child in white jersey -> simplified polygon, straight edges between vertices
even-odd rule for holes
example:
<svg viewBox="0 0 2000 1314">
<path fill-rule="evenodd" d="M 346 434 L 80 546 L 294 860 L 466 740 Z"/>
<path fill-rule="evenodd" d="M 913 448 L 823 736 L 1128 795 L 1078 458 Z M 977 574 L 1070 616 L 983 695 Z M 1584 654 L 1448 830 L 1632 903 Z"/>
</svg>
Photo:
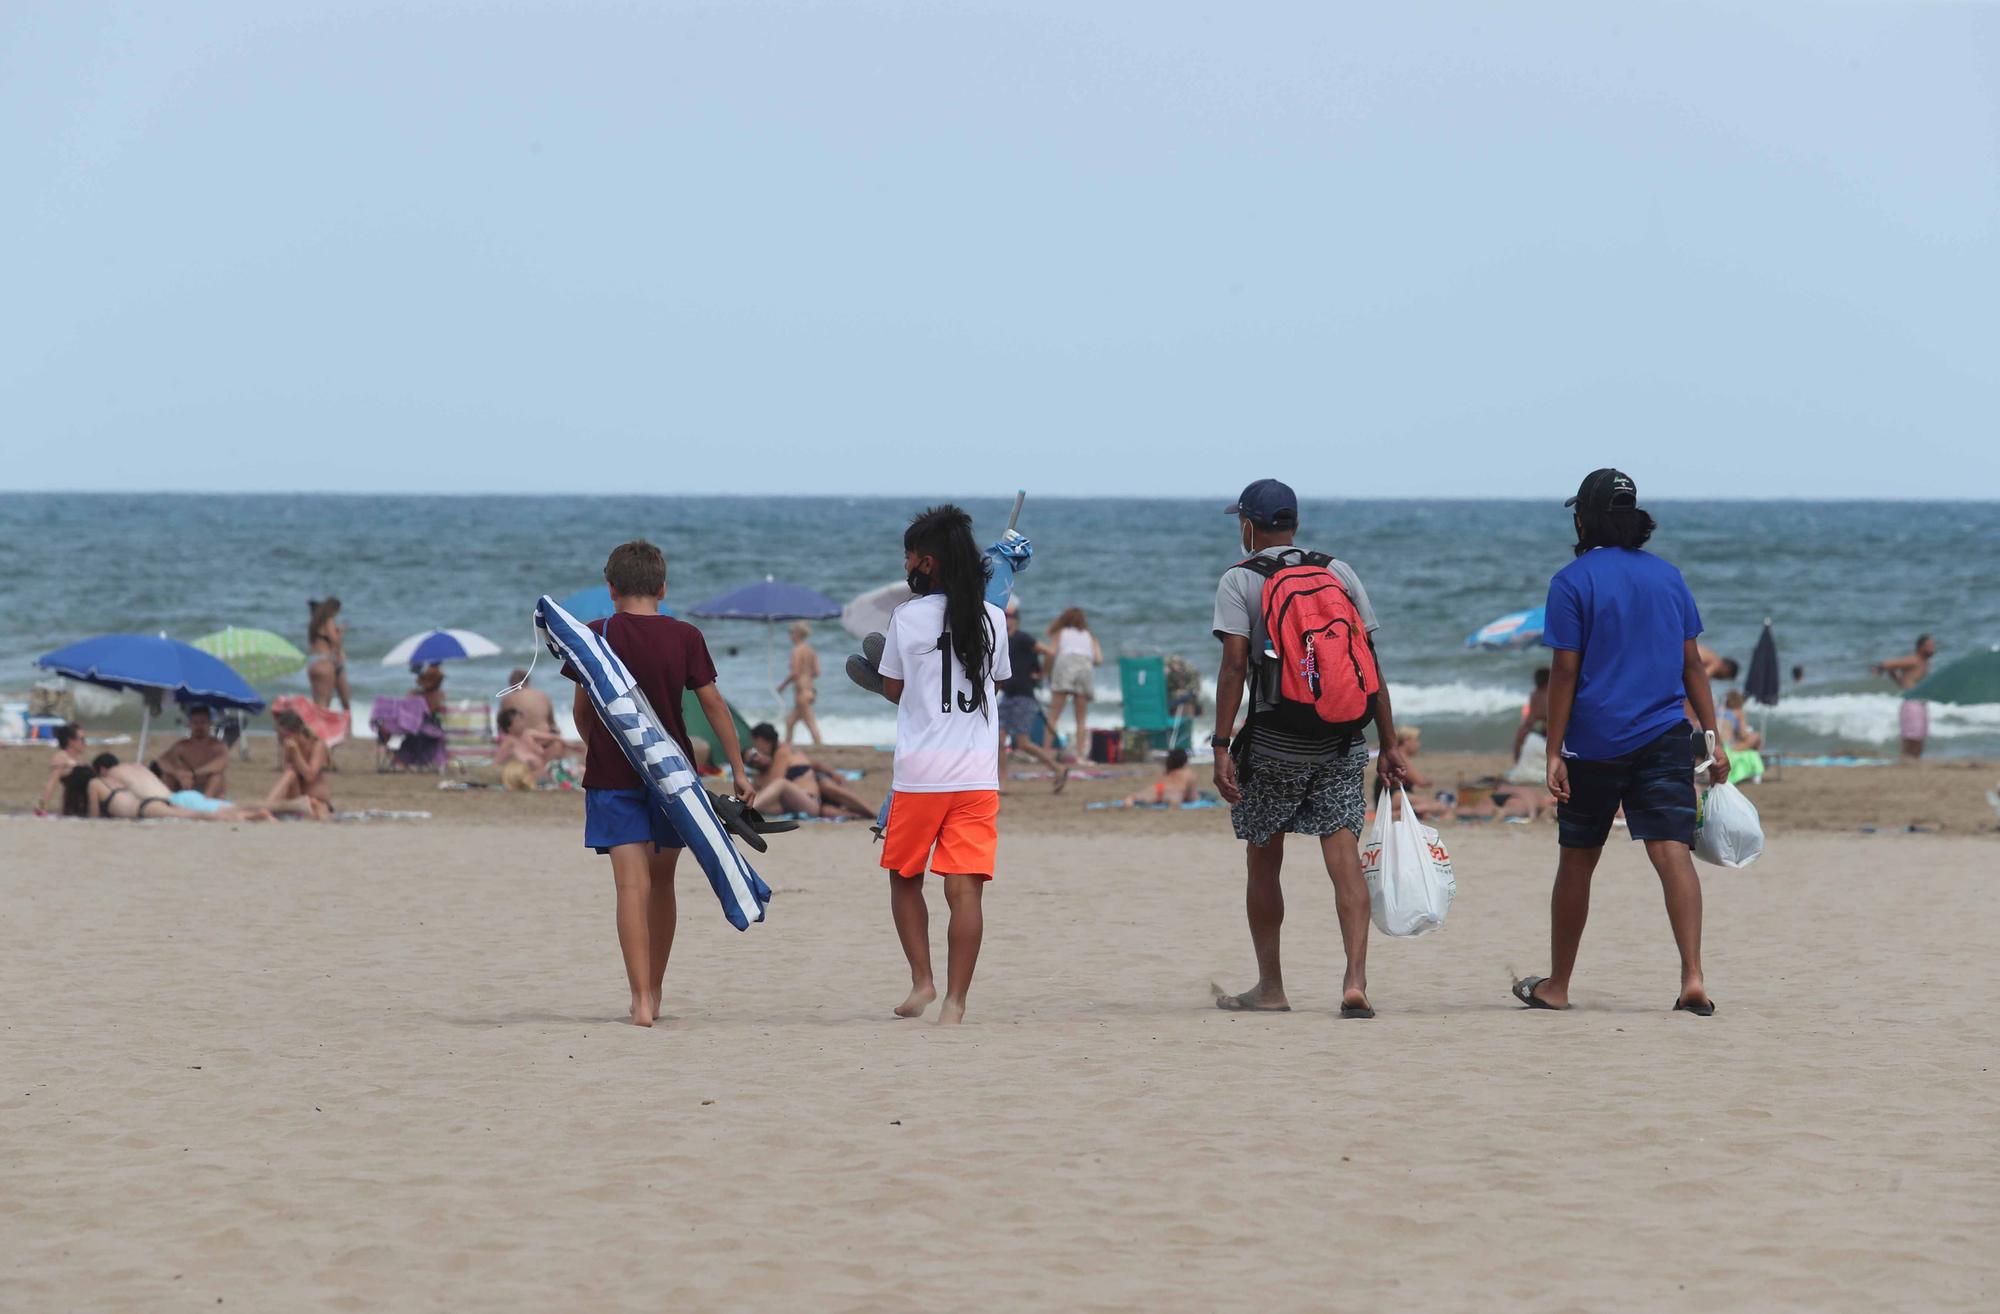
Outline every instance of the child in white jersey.
<svg viewBox="0 0 2000 1314">
<path fill-rule="evenodd" d="M 880 865 L 890 872 L 892 915 L 911 973 L 911 992 L 895 1012 L 902 1017 L 920 1017 L 936 996 L 930 954 L 928 911 L 923 885 L 927 869 L 940 875 L 950 913 L 946 991 L 938 1022 L 961 1022 L 983 932 L 982 894 L 994 871 L 999 803 L 996 746 L 998 731 L 996 682 L 1011 675 L 1003 612 L 984 600 L 989 564 L 974 542 L 969 515 L 948 503 L 922 512 L 904 535 L 906 573 L 915 597 L 897 609 L 891 620 L 879 666 L 884 695 L 898 705 L 894 768 L 894 801 Z"/>
</svg>

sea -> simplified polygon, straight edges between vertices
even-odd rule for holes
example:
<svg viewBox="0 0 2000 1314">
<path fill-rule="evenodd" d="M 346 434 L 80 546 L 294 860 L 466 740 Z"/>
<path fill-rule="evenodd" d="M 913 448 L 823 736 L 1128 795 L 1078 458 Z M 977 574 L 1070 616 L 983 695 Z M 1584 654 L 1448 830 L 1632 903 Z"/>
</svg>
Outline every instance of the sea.
<svg viewBox="0 0 2000 1314">
<path fill-rule="evenodd" d="M 381 661 L 399 639 L 438 626 L 473 630 L 499 644 L 502 656 L 448 666 L 448 695 L 488 697 L 535 656 L 530 610 L 541 593 L 561 596 L 597 582 L 608 549 L 634 536 L 660 544 L 669 562 L 667 606 L 684 617 L 706 599 L 770 575 L 843 601 L 902 577 L 901 531 L 919 502 L 889 498 L 356 495 L 15 495 L 0 498 L 0 701 L 37 683 L 36 656 L 97 633 L 138 631 L 191 639 L 229 625 L 273 629 L 303 648 L 309 599 L 342 598 L 353 692 L 362 717 L 374 695 L 407 693 L 410 672 Z M 2000 502 L 1660 502 L 1652 549 L 1681 567 L 1700 604 L 1708 645 L 1746 665 L 1766 618 L 1772 621 L 1785 677 L 1780 703 L 1754 713 L 1776 747 L 1800 755 L 1894 755 L 1898 694 L 1869 664 L 1910 650 L 1920 631 L 1938 638 L 1942 661 L 2000 641 Z M 1421 725 L 1427 749 L 1505 750 L 1543 652 L 1468 649 L 1466 636 L 1491 619 L 1542 602 L 1550 575 L 1572 558 L 1569 514 L 1555 501 L 1309 501 L 1300 542 L 1344 558 L 1360 574 L 1384 625 L 1377 641 L 1401 724 Z M 1083 607 L 1106 654 L 1089 723 L 1120 725 L 1118 655 L 1181 654 L 1207 672 L 1210 698 L 1220 648 L 1209 631 L 1216 578 L 1240 556 L 1226 500 L 1028 497 L 1020 524 L 1036 551 L 1017 583 L 1027 627 L 1039 631 L 1064 607 Z M 782 625 L 698 620 L 717 662 L 722 690 L 750 720 L 778 719 L 786 643 Z M 840 667 L 857 640 L 825 620 L 811 640 L 823 657 L 820 724 L 828 743 L 887 745 L 894 709 L 845 681 Z M 1933 708 L 1932 753 L 2000 758 L 2000 706 Z M 1004 529 L 1012 494 L 962 499 L 984 543 Z M 85 698 L 86 711 L 109 723 L 138 722 L 135 701 Z M 307 689 L 301 673 L 270 683 L 267 695 Z M 545 653 L 534 677 L 546 689 L 560 680 Z"/>
</svg>

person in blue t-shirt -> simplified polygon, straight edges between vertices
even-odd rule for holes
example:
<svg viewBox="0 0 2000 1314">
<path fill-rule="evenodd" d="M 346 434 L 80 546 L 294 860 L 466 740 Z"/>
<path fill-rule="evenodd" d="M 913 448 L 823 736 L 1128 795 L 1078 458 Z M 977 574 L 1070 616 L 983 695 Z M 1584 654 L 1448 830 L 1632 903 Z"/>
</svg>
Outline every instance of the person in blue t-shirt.
<svg viewBox="0 0 2000 1314">
<path fill-rule="evenodd" d="M 1550 975 L 1515 982 L 1514 995 L 1529 1008 L 1564 1009 L 1589 905 L 1591 878 L 1621 806 L 1631 838 L 1642 841 L 1663 885 L 1668 915 L 1681 960 L 1681 982 L 1674 1009 L 1712 1015 L 1700 959 L 1702 896 L 1691 855 L 1696 820 L 1695 759 L 1682 701 L 1691 705 L 1702 732 L 1717 726 L 1708 675 L 1697 639 L 1703 626 L 1693 597 L 1677 568 L 1642 549 L 1656 525 L 1638 505 L 1634 480 L 1618 470 L 1599 469 L 1588 476 L 1570 501 L 1577 535 L 1576 558 L 1551 579 L 1542 643 L 1554 650 L 1547 715 L 1547 785 L 1558 802 L 1559 861 L 1551 903 L 1552 967 Z M 1726 749 L 1717 742 L 1710 778 L 1720 784 L 1729 775 Z"/>
</svg>

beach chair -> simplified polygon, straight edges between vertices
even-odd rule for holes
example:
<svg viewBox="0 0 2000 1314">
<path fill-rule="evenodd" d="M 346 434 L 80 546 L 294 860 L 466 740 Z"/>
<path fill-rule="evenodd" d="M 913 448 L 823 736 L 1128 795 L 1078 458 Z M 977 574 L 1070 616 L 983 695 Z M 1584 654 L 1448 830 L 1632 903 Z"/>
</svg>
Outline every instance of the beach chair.
<svg viewBox="0 0 2000 1314">
<path fill-rule="evenodd" d="M 377 740 L 376 765 L 378 771 L 413 769 L 443 769 L 448 759 L 443 729 L 421 696 L 385 697 L 376 698 L 369 719 Z"/>
<path fill-rule="evenodd" d="M 460 770 L 475 764 L 491 766 L 496 750 L 496 728 L 492 704 L 485 701 L 449 702 L 438 719 L 443 731 L 445 748 L 445 767 Z"/>
<path fill-rule="evenodd" d="M 1164 658 L 1159 656 L 1139 657 L 1120 656 L 1119 664 L 1126 736 L 1128 741 L 1141 736 L 1148 751 L 1162 751 L 1174 748 L 1189 749 L 1192 737 L 1192 716 L 1176 716 L 1171 707 Z"/>
</svg>

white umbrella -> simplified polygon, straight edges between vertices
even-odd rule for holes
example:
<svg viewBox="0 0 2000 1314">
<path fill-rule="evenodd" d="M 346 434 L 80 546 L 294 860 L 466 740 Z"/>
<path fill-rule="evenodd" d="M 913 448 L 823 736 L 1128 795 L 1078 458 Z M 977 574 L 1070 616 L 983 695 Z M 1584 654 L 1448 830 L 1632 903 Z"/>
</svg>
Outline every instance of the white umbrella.
<svg viewBox="0 0 2000 1314">
<path fill-rule="evenodd" d="M 502 651 L 498 645 L 475 632 L 459 629 L 437 629 L 412 635 L 395 645 L 382 660 L 384 666 L 422 666 L 446 661 L 475 659 L 499 655 Z"/>
</svg>

